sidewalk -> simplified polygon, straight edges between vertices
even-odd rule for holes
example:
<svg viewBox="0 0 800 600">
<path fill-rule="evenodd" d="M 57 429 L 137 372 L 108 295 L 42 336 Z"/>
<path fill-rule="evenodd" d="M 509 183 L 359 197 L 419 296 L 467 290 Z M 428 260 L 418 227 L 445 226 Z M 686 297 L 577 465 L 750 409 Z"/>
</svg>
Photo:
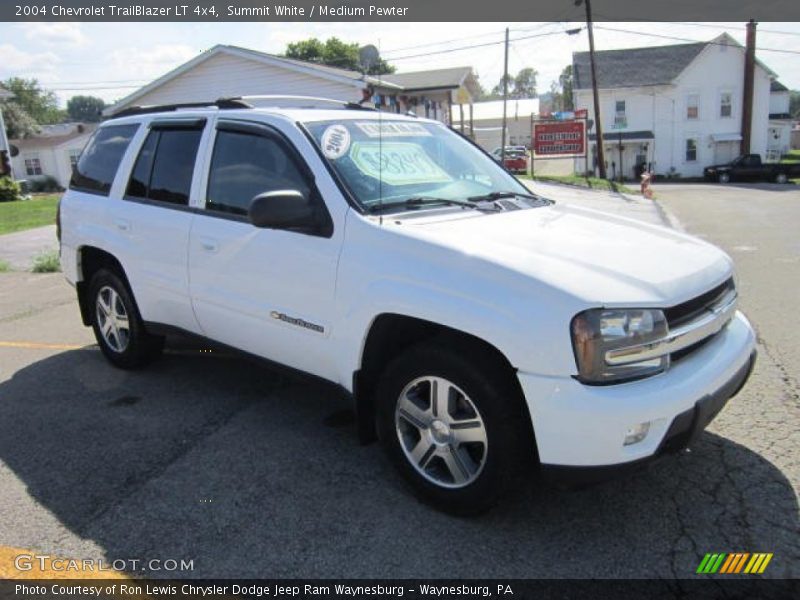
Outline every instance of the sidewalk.
<svg viewBox="0 0 800 600">
<path fill-rule="evenodd" d="M 0 235 L 0 260 L 8 262 L 12 270 L 21 271 L 27 271 L 31 269 L 34 258 L 46 251 L 58 249 L 55 224 L 7 234 Z"/>
<path fill-rule="evenodd" d="M 570 204 L 593 209 L 676 229 L 682 229 L 676 219 L 670 215 L 654 200 L 647 200 L 640 196 L 605 191 L 593 190 L 588 188 L 535 181 L 521 180 L 521 182 L 534 192 L 563 204 Z"/>
</svg>

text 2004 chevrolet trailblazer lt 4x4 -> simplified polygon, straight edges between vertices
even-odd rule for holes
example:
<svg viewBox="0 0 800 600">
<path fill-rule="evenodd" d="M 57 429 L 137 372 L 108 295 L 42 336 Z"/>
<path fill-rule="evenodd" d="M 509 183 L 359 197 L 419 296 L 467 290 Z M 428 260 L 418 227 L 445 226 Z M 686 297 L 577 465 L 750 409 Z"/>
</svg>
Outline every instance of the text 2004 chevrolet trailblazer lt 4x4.
<svg viewBox="0 0 800 600">
<path fill-rule="evenodd" d="M 552 202 L 532 194 L 482 150 L 440 123 L 325 100 L 275 98 L 225 99 L 206 107 L 180 106 L 135 109 L 101 124 L 82 155 L 60 207 L 61 262 L 67 278 L 76 288 L 83 321 L 94 328 L 99 346 L 114 366 L 139 368 L 161 352 L 165 332 L 180 329 L 335 383 L 354 397 L 361 439 L 379 438 L 393 463 L 422 497 L 452 512 L 473 512 L 490 507 L 531 463 L 559 477 L 589 477 L 685 447 L 745 383 L 754 362 L 754 332 L 737 306 L 732 260 L 716 247 L 676 231 Z"/>
</svg>

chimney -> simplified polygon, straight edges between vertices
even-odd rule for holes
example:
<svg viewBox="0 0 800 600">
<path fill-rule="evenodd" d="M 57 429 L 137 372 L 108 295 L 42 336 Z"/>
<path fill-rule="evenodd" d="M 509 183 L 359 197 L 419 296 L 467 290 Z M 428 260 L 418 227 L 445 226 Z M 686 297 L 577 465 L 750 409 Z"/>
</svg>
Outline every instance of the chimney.
<svg viewBox="0 0 800 600">
<path fill-rule="evenodd" d="M 754 81 L 755 71 L 756 29 L 756 22 L 752 18 L 747 24 L 744 79 L 741 134 L 742 134 L 741 149 L 741 154 L 747 154 L 751 153 L 751 140 L 753 113 Z"/>
</svg>

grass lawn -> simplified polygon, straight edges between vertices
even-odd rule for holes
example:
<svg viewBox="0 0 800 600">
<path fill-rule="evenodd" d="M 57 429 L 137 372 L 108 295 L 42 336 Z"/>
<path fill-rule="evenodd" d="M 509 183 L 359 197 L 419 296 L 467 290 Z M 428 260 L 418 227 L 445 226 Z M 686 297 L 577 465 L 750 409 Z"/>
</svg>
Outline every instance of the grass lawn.
<svg viewBox="0 0 800 600">
<path fill-rule="evenodd" d="M 55 223 L 57 203 L 61 194 L 47 194 L 39 196 L 35 196 L 30 200 L 0 203 L 0 235 L 25 230 Z"/>
<path fill-rule="evenodd" d="M 610 191 L 634 194 L 638 192 L 622 184 L 595 177 L 587 177 L 576 175 L 554 176 L 541 176 L 535 175 L 532 179 L 535 181 L 549 182 L 582 187 L 606 191 Z M 532 178 L 527 175 L 519 175 L 520 179 L 526 179 L 530 180 Z"/>
</svg>

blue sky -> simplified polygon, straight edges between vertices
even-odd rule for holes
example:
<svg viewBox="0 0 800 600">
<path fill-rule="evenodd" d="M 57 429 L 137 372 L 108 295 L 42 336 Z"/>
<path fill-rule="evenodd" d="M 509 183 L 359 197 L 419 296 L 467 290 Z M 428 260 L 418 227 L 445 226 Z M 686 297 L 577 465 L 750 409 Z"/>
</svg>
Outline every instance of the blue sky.
<svg viewBox="0 0 800 600">
<path fill-rule="evenodd" d="M 232 44 L 273 53 L 282 53 L 287 43 L 313 36 L 324 38 L 336 36 L 344 40 L 378 45 L 384 57 L 404 72 L 439 67 L 470 65 L 476 69 L 485 87 L 491 88 L 503 73 L 503 44 L 453 51 L 457 48 L 502 40 L 506 23 L 403 23 L 156 23 L 0 23 L 0 80 L 12 76 L 36 77 L 48 88 L 56 91 L 62 105 L 71 95 L 88 94 L 99 96 L 109 102 L 122 97 L 217 43 Z M 527 38 L 512 42 L 508 70 L 513 73 L 529 65 L 539 70 L 539 92 L 548 91 L 551 82 L 571 60 L 571 52 L 589 49 L 586 32 L 571 36 L 563 32 L 583 23 L 511 23 L 511 38 Z M 726 30 L 740 42 L 744 41 L 744 23 L 598 23 L 594 33 L 597 49 L 609 49 L 682 43 L 655 35 L 695 40 L 710 40 Z M 780 76 L 780 80 L 790 88 L 800 89 L 800 23 L 764 23 L 759 26 L 758 46 L 784 52 L 762 51 L 757 56 Z"/>
</svg>

